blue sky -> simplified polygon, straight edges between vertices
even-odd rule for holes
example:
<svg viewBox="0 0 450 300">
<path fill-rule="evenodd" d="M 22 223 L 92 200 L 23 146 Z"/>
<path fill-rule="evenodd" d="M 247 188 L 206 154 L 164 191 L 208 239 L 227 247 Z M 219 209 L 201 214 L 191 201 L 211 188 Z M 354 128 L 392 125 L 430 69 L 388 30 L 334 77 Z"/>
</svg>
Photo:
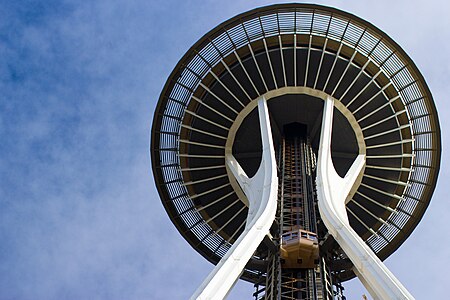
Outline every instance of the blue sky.
<svg viewBox="0 0 450 300">
<path fill-rule="evenodd" d="M 177 1 L 102 0 L 95 1 L 1 1 L 0 10 L 0 299 L 187 299 L 213 267 L 184 241 L 166 215 L 155 189 L 149 162 L 149 132 L 155 105 L 167 77 L 185 51 L 205 33 L 223 21 L 241 12 L 277 1 Z M 417 299 L 441 299 L 447 294 L 450 236 L 447 232 L 450 186 L 446 184 L 450 168 L 445 154 L 449 136 L 450 111 L 446 101 L 450 91 L 450 19 L 448 13 L 450 6 L 446 1 L 329 1 L 316 2 L 349 11 L 373 23 L 397 41 L 414 60 L 426 79 L 434 96 L 440 116 L 444 148 L 440 179 L 432 202 L 421 223 L 412 236 L 385 262 Z M 228 299 L 251 299 L 252 285 L 239 282 Z M 360 299 L 364 289 L 354 280 L 347 285 L 347 299 Z"/>
</svg>

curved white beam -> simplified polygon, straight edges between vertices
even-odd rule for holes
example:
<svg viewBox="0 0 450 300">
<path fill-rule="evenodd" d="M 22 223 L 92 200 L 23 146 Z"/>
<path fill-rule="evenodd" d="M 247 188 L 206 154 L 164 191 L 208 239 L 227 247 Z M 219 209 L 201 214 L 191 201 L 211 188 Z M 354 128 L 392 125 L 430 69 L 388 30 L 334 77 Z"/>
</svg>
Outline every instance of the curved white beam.
<svg viewBox="0 0 450 300">
<path fill-rule="evenodd" d="M 207 277 L 190 299 L 204 300 L 209 299 L 224 299 L 236 282 L 242 273 L 245 266 L 263 239 L 269 232 L 269 230 L 274 220 L 277 206 L 277 195 L 278 183 L 276 162 L 268 111 L 266 99 L 262 97 L 257 100 L 261 131 L 262 148 L 262 160 L 258 170 L 252 178 L 248 177 L 233 155 L 227 153 L 226 158 L 227 166 L 236 179 L 246 196 L 249 202 L 249 211 L 246 226 L 243 232 L 226 254 Z"/>
<path fill-rule="evenodd" d="M 330 233 L 341 247 L 353 264 L 355 273 L 374 299 L 388 300 L 389 299 L 414 299 L 413 297 L 391 272 L 387 268 L 376 255 L 358 235 L 349 224 L 345 206 L 346 200 L 352 190 L 358 177 L 362 174 L 365 162 L 365 155 L 360 153 L 344 178 L 340 177 L 335 170 L 331 157 L 331 139 L 333 118 L 334 102 L 333 98 L 326 98 L 323 115 L 321 138 L 319 149 L 316 181 L 317 185 L 318 200 L 318 204 L 320 215 L 325 225 Z"/>
</svg>

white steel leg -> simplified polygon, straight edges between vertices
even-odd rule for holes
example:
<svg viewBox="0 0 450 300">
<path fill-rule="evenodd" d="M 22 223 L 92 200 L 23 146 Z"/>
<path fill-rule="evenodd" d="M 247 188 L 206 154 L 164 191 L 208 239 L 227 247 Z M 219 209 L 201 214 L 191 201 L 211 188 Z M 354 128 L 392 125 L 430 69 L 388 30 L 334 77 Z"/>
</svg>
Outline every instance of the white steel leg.
<svg viewBox="0 0 450 300">
<path fill-rule="evenodd" d="M 277 195 L 278 183 L 276 163 L 267 105 L 265 97 L 258 98 L 258 110 L 261 130 L 262 148 L 262 160 L 259 168 L 256 174 L 250 179 L 235 158 L 231 155 L 226 155 L 226 160 L 227 166 L 235 177 L 249 201 L 249 211 L 246 226 L 243 232 L 226 254 L 207 277 L 190 299 L 206 300 L 207 299 L 224 299 L 232 288 L 242 273 L 245 266 L 263 239 L 269 232 L 269 230 L 274 220 L 277 206 Z"/>
<path fill-rule="evenodd" d="M 393 299 L 414 299 L 413 297 L 391 272 L 387 268 L 376 255 L 358 235 L 349 224 L 345 206 L 346 200 L 365 164 L 365 155 L 360 153 L 344 178 L 340 177 L 335 170 L 331 157 L 331 139 L 333 118 L 334 102 L 333 98 L 327 98 L 324 108 L 321 135 L 321 139 L 319 148 L 317 172 L 317 183 L 318 203 L 320 215 L 325 225 L 330 233 L 339 244 L 354 266 L 354 271 L 374 299 L 388 300 Z"/>
</svg>

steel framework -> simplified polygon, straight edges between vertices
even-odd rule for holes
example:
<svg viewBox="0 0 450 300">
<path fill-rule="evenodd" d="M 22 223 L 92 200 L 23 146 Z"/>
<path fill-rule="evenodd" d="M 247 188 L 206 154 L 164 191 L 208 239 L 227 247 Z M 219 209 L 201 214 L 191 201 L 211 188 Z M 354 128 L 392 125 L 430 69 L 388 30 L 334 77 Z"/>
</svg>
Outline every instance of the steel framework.
<svg viewBox="0 0 450 300">
<path fill-rule="evenodd" d="M 340 283 L 358 274 L 375 298 L 384 299 L 392 292 L 378 294 L 379 290 L 388 290 L 373 283 L 383 281 L 376 271 L 358 268 L 356 261 L 366 254 L 352 253 L 351 249 L 363 249 L 373 262 L 380 263 L 397 249 L 417 226 L 429 203 L 436 183 L 440 163 L 441 147 L 439 122 L 432 97 L 424 79 L 413 62 L 401 48 L 383 32 L 360 18 L 333 8 L 306 4 L 285 4 L 259 8 L 234 17 L 213 29 L 188 50 L 172 72 L 161 94 L 154 116 L 151 137 L 151 154 L 154 177 L 164 207 L 180 233 L 199 253 L 214 264 L 229 256 L 250 230 L 253 217 L 263 213 L 260 203 L 243 183 L 265 172 L 274 184 L 273 170 L 277 170 L 279 179 L 275 188 L 279 193 L 294 183 L 282 176 L 280 168 L 285 168 L 280 159 L 290 146 L 313 154 L 301 164 L 313 189 L 308 216 L 320 210 L 310 223 L 301 225 L 319 233 L 321 256 L 320 270 L 307 272 L 320 274 L 321 294 L 311 299 L 325 299 L 327 285 L 334 285 L 334 297 L 339 297 Z M 264 224 L 267 229 L 252 249 L 248 259 L 242 260 L 242 278 L 257 284 L 256 296 L 272 297 L 268 288 L 280 294 L 283 272 L 277 256 L 284 218 L 301 218 L 297 216 L 282 213 L 285 198 L 278 196 L 276 212 Z M 340 200 L 330 200 L 323 186 L 332 169 L 335 174 L 329 189 L 335 189 L 333 182 L 355 171 Z M 305 126 L 305 138 L 301 144 L 286 145 L 284 126 L 298 122 Z M 273 160 L 271 167 L 260 168 L 268 159 L 267 136 L 278 151 L 278 169 L 274 168 L 275 154 L 268 154 Z M 348 238 L 333 227 L 341 225 L 348 229 Z M 329 148 L 323 148 L 323 134 L 329 134 Z M 324 127 L 328 108 L 330 117 L 328 131 Z M 327 160 L 332 163 L 325 170 L 320 169 Z M 402 290 L 395 278 L 389 280 Z M 384 275 L 391 273 L 381 265 Z M 313 168 L 317 154 L 318 169 Z M 318 199 L 315 194 L 316 174 Z M 355 160 L 362 163 L 353 168 Z M 401 297 L 409 297 L 406 290 Z M 339 219 L 342 224 L 332 223 Z"/>
</svg>

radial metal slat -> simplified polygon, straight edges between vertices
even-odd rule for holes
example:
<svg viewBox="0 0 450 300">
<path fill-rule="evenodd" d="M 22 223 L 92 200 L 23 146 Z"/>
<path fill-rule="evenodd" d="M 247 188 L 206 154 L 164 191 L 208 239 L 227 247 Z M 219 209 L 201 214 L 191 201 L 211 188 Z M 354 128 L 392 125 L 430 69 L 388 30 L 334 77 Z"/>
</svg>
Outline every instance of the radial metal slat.
<svg viewBox="0 0 450 300">
<path fill-rule="evenodd" d="M 414 169 L 409 168 L 397 167 L 389 167 L 381 166 L 366 164 L 366 168 L 377 169 L 389 171 L 409 172 L 410 172 Z"/>
<path fill-rule="evenodd" d="M 286 71 L 284 59 L 283 48 L 282 42 L 281 35 L 278 35 L 279 47 L 279 51 L 281 59 L 282 69 L 284 82 L 284 86 L 287 87 L 287 84 Z"/>
<path fill-rule="evenodd" d="M 358 191 L 355 193 L 363 197 L 371 202 L 376 205 L 384 209 L 388 210 L 393 213 L 395 210 L 388 206 L 382 204 L 377 201 L 366 195 L 361 192 Z M 388 196 L 390 196 L 389 193 Z"/>
<path fill-rule="evenodd" d="M 207 131 L 195 128 L 187 125 L 181 124 L 181 127 L 189 130 L 201 133 L 212 137 L 224 140 L 226 140 L 226 137 L 215 134 Z"/>
<path fill-rule="evenodd" d="M 395 96 L 395 97 L 391 99 L 387 102 L 381 106 L 367 114 L 361 118 L 356 121 L 359 123 L 360 123 L 367 118 L 371 117 L 374 114 L 378 112 L 382 109 L 390 105 L 392 105 L 392 103 L 399 99 L 401 99 L 400 96 Z"/>
<path fill-rule="evenodd" d="M 216 145 L 204 143 L 197 142 L 188 140 L 181 139 L 177 140 L 181 143 L 185 144 L 194 145 L 205 147 L 212 148 L 221 149 L 225 149 L 225 146 L 220 145 Z"/>
<path fill-rule="evenodd" d="M 360 77 L 360 76 L 364 74 L 364 71 L 371 61 L 369 60 L 367 60 L 367 61 L 358 72 L 358 73 L 354 78 L 350 84 L 344 92 L 339 99 L 339 101 L 343 101 L 342 100 L 347 94 L 354 85 L 356 82 Z"/>
<path fill-rule="evenodd" d="M 334 71 L 334 69 L 339 57 L 341 49 L 342 49 L 343 45 L 341 42 L 340 44 L 336 54 L 331 68 L 328 74 L 328 76 L 323 89 L 325 91 L 327 89 L 329 81 Z"/>
<path fill-rule="evenodd" d="M 366 149 L 373 149 L 377 148 L 388 147 L 398 145 L 408 144 L 414 142 L 414 140 L 412 139 L 403 139 L 405 140 L 401 140 L 394 142 L 379 144 L 372 145 L 370 146 L 366 146 Z"/>
<path fill-rule="evenodd" d="M 377 126 L 384 123 L 385 122 L 393 118 L 395 118 L 400 115 L 407 112 L 405 109 L 400 111 L 399 111 L 392 115 L 389 115 L 389 116 L 363 128 L 360 129 L 363 131 L 364 131 L 376 126 Z"/>
<path fill-rule="evenodd" d="M 181 153 L 177 155 L 180 157 L 197 158 L 209 159 L 224 158 L 226 157 L 223 155 L 212 155 L 194 154 L 187 154 Z"/>
<path fill-rule="evenodd" d="M 410 154 L 404 153 L 405 154 L 401 154 L 395 155 L 397 154 L 391 155 L 367 155 L 366 158 L 371 159 L 390 159 L 401 158 L 405 158 L 414 157 L 414 154 Z"/>
<path fill-rule="evenodd" d="M 227 131 L 230 129 L 213 121 L 198 114 L 187 109 L 186 108 L 185 112 L 195 117 L 211 124 L 219 128 L 223 129 Z"/>
<path fill-rule="evenodd" d="M 294 49 L 293 53 L 294 63 L 294 86 L 297 86 L 297 35 L 295 32 L 294 37 Z"/>
<path fill-rule="evenodd" d="M 361 105 L 356 109 L 352 112 L 355 114 L 358 112 L 368 104 L 372 102 L 372 100 L 373 100 L 385 91 L 391 84 L 391 82 L 388 83 L 380 89 L 377 93 L 367 100 Z M 374 82 L 376 77 L 373 77 L 370 83 L 372 83 Z M 376 76 L 377 76 L 381 73 L 377 73 Z"/>
<path fill-rule="evenodd" d="M 223 164 L 219 165 L 207 166 L 202 167 L 186 168 L 181 168 L 180 171 L 198 171 L 208 170 L 221 168 L 225 168 L 225 165 Z M 179 165 L 177 164 L 176 164 L 177 166 Z"/>
<path fill-rule="evenodd" d="M 222 189 L 226 187 L 231 186 L 230 183 L 227 183 L 222 185 L 208 190 L 199 194 L 191 195 L 190 198 L 193 199 L 209 194 L 218 190 Z"/>
<path fill-rule="evenodd" d="M 322 48 L 321 57 L 319 62 L 318 69 L 314 83 L 313 88 L 314 89 L 316 89 L 317 84 L 320 73 L 321 75 L 321 70 L 324 56 L 326 51 L 325 50 L 327 46 L 328 41 L 328 37 L 326 37 L 324 44 Z M 331 21 L 331 18 L 330 19 Z"/>
<path fill-rule="evenodd" d="M 382 70 L 380 70 L 373 76 L 372 76 L 370 80 L 365 85 L 346 105 L 347 108 L 363 93 L 374 83 L 376 79 L 382 72 Z M 353 114 L 356 114 L 356 112 L 366 105 L 377 96 L 378 96 L 381 91 L 378 91 L 377 93 L 368 100 L 367 100 L 354 111 L 353 110 Z"/>
<path fill-rule="evenodd" d="M 278 89 L 278 87 L 274 72 L 274 71 L 270 57 L 269 52 L 266 41 L 265 37 L 263 40 L 263 42 L 264 46 L 266 55 L 268 60 L 271 73 L 274 84 L 276 89 Z"/>
<path fill-rule="evenodd" d="M 313 35 L 311 34 L 309 37 L 309 42 L 308 46 L 307 57 L 305 71 L 304 83 L 303 86 L 307 87 L 307 82 L 309 70 L 310 59 L 311 47 L 312 39 Z"/>
<path fill-rule="evenodd" d="M 340 85 L 343 79 L 347 73 L 348 69 L 351 67 L 353 60 L 355 57 L 357 53 L 356 49 L 353 49 L 353 53 L 351 57 L 347 62 L 346 66 L 344 70 L 339 78 L 339 79 L 335 86 L 330 95 L 334 97 L 334 95 L 336 91 Z M 331 74 L 330 75 L 331 77 Z"/>
<path fill-rule="evenodd" d="M 242 102 L 220 79 L 211 69 L 209 73 L 214 77 L 216 81 L 220 83 L 221 85 L 241 106 L 241 107 L 245 107 L 245 106 Z"/>
<path fill-rule="evenodd" d="M 394 185 L 408 186 L 408 184 L 407 182 L 391 180 L 389 179 L 379 177 L 366 174 L 364 174 L 364 177 L 369 178 L 380 181 L 387 183 L 396 184 Z"/>
<path fill-rule="evenodd" d="M 243 64 L 241 59 L 235 50 L 234 52 L 233 52 L 235 56 L 239 62 L 240 65 L 247 77 L 255 91 L 257 95 L 261 95 L 259 91 L 256 87 L 248 72 Z"/>
<path fill-rule="evenodd" d="M 385 191 L 374 187 L 370 185 L 363 183 L 361 183 L 361 186 L 368 188 L 379 193 L 387 196 L 390 197 L 394 198 L 398 200 L 403 200 L 403 198 L 401 196 L 388 192 Z M 386 207 L 388 206 L 383 206 L 387 209 L 389 210 L 391 209 Z"/>
<path fill-rule="evenodd" d="M 202 83 L 198 84 L 204 89 L 211 95 L 218 100 L 225 106 L 228 108 L 237 115 L 240 113 L 237 111 L 232 107 L 224 100 L 218 96 L 217 95 L 217 94 L 212 91 L 206 86 Z"/>
<path fill-rule="evenodd" d="M 203 106 L 207 108 L 215 113 L 219 116 L 230 122 L 233 122 L 233 119 L 230 118 L 225 115 L 216 109 L 205 103 L 205 102 L 198 98 L 194 96 L 192 96 L 192 100 L 193 99 Z"/>
<path fill-rule="evenodd" d="M 364 140 L 368 140 L 371 139 L 385 135 L 390 134 L 390 133 L 398 131 L 401 132 L 402 129 L 409 128 L 411 127 L 411 124 L 408 123 L 408 124 L 403 125 L 399 127 L 398 127 L 388 130 L 375 134 L 374 134 L 370 136 L 364 137 Z"/>
<path fill-rule="evenodd" d="M 252 100 L 252 99 L 245 89 L 242 86 L 239 80 L 237 80 L 237 79 L 227 64 L 222 60 L 221 61 L 222 64 L 233 79 L 235 82 L 240 88 L 250 101 Z"/>
</svg>

